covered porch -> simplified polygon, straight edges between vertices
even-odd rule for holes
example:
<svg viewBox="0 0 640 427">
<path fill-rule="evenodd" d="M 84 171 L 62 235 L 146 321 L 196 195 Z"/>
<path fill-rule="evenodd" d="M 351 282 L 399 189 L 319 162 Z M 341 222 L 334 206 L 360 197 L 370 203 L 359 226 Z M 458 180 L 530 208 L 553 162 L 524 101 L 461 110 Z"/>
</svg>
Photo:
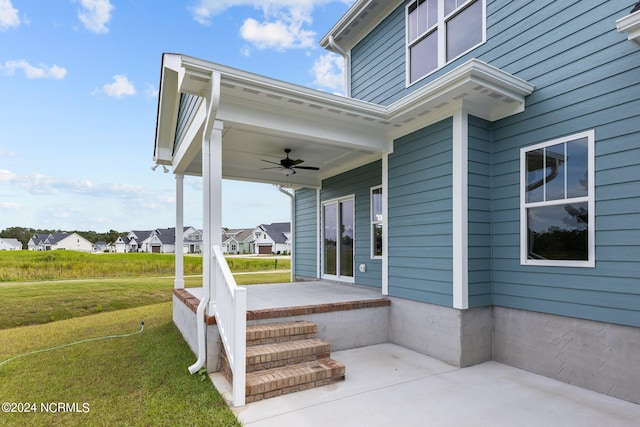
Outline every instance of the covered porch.
<svg viewBox="0 0 640 427">
<path fill-rule="evenodd" d="M 393 140 L 453 115 L 453 168 L 466 171 L 467 120 L 469 114 L 492 121 L 524 110 L 524 98 L 533 90 L 531 85 L 481 61 L 471 60 L 387 107 L 300 87 L 183 55 L 165 54 L 163 58 L 154 159 L 157 164 L 171 166 L 176 177 L 176 241 L 182 241 L 184 175 L 201 176 L 203 181 L 203 287 L 196 291 L 184 291 L 182 246 L 176 247 L 176 267 L 174 316 L 184 335 L 198 356 L 196 363 L 189 368 L 192 373 L 206 365 L 210 371 L 218 361 L 214 342 L 221 341 L 234 368 L 234 406 L 244 404 L 244 339 L 247 323 L 264 319 L 251 319 L 252 311 L 265 316 L 287 306 L 251 309 L 252 291 L 237 287 L 221 253 L 221 182 L 223 178 L 276 184 L 292 198 L 293 277 L 297 277 L 295 194 L 282 189 L 316 189 L 315 237 L 306 237 L 306 279 L 326 279 L 320 206 L 320 192 L 324 181 L 375 162 L 380 162 L 381 213 L 379 219 L 381 242 L 380 270 L 374 300 L 388 294 L 389 274 L 387 237 L 388 157 L 393 150 Z M 281 292 L 294 292 L 285 301 L 305 300 L 313 305 L 296 304 L 291 307 L 329 307 L 357 304 L 349 296 L 355 286 L 306 283 Z M 468 309 L 467 277 L 460 272 L 453 279 L 454 309 Z M 463 197 L 454 205 L 454 236 L 462 235 L 466 225 L 466 209 Z M 359 338 L 376 334 L 373 321 L 362 321 L 360 330 L 342 318 L 333 322 L 358 332 Z M 456 237 L 454 249 L 457 271 L 463 272 L 467 261 L 465 240 Z M 466 174 L 460 174 L 461 179 L 453 181 L 454 193 L 465 194 Z M 318 303 L 325 292 L 342 296 L 328 304 Z M 346 282 L 355 283 L 355 262 L 345 274 Z M 278 301 L 279 296 L 264 297 L 263 301 Z M 277 288 L 262 288 L 277 295 Z M 304 295 L 296 293 L 306 289 L 314 290 Z M 334 339 L 345 338 L 339 332 Z M 209 334 L 220 335 L 219 340 Z"/>
</svg>

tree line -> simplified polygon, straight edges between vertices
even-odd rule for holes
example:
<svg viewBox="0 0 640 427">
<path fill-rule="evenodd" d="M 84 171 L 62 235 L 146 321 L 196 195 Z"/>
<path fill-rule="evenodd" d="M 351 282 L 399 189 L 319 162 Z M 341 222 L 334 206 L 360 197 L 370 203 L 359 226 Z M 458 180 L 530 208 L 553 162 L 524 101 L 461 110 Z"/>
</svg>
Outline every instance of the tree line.
<svg viewBox="0 0 640 427">
<path fill-rule="evenodd" d="M 67 233 L 76 233 L 93 243 L 100 241 L 104 241 L 107 243 L 114 243 L 120 236 L 126 236 L 129 232 L 119 232 L 115 230 L 110 230 L 105 233 L 101 233 L 94 231 L 81 231 L 75 230 L 71 231 L 47 229 L 38 229 L 22 227 L 9 227 L 0 231 L 0 238 L 14 238 L 21 242 L 24 249 L 26 249 L 29 241 L 34 234 Z"/>
</svg>

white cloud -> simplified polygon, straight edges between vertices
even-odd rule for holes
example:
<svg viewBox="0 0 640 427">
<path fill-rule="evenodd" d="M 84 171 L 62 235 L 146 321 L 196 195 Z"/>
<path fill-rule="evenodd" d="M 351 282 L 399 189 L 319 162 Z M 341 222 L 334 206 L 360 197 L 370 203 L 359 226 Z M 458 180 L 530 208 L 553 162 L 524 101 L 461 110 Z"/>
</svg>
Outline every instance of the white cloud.
<svg viewBox="0 0 640 427">
<path fill-rule="evenodd" d="M 240 30 L 241 37 L 259 50 L 271 48 L 278 50 L 313 47 L 316 33 L 307 28 L 313 23 L 312 14 L 314 8 L 335 2 L 339 0 L 198 0 L 197 4 L 190 8 L 195 20 L 203 25 L 210 25 L 212 17 L 220 14 L 233 7 L 252 7 L 262 11 L 264 18 L 261 22 L 253 18 L 246 18 Z M 353 4 L 353 0 L 343 0 L 339 2 L 349 5 Z M 245 46 L 242 51 L 243 56 L 249 56 L 249 52 Z"/>
<path fill-rule="evenodd" d="M 20 19 L 18 15 L 18 10 L 14 8 L 10 0 L 0 0 L 0 31 L 5 31 L 10 28 L 14 27 L 18 27 L 20 24 Z"/>
<path fill-rule="evenodd" d="M 318 58 L 314 63 L 312 70 L 312 72 L 315 78 L 314 84 L 324 88 L 330 89 L 340 93 L 344 93 L 344 60 L 341 56 L 334 53 L 327 53 Z"/>
<path fill-rule="evenodd" d="M 146 83 L 145 95 L 150 98 L 157 98 L 159 95 L 159 89 L 153 85 L 149 83 Z"/>
<path fill-rule="evenodd" d="M 66 76 L 67 72 L 65 68 L 57 66 L 58 65 L 48 66 L 40 63 L 37 67 L 30 64 L 25 60 L 9 60 L 5 61 L 4 65 L 0 65 L 0 68 L 5 70 L 5 74 L 10 75 L 14 75 L 17 70 L 22 70 L 27 78 L 32 79 L 53 79 L 58 80 L 62 79 Z"/>
<path fill-rule="evenodd" d="M 105 94 L 109 96 L 117 98 L 121 98 L 124 96 L 132 96 L 136 94 L 136 90 L 132 82 L 131 83 L 125 75 L 113 75 L 114 82 L 109 84 L 105 84 L 102 89 Z"/>
<path fill-rule="evenodd" d="M 108 25 L 111 19 L 111 13 L 115 7 L 111 4 L 109 0 L 80 0 L 81 8 L 78 12 L 78 19 L 82 22 L 86 29 L 98 34 L 108 33 L 109 31 Z"/>
<path fill-rule="evenodd" d="M 280 51 L 293 48 L 308 48 L 313 47 L 315 34 L 314 32 L 301 29 L 303 21 L 294 21 L 284 22 L 280 20 L 273 22 L 264 22 L 260 23 L 252 18 L 248 18 L 244 22 L 240 30 L 241 37 L 259 49 L 264 49 L 273 48 Z"/>
<path fill-rule="evenodd" d="M 0 149 L 0 157 L 5 156 L 9 157 L 13 157 L 17 156 L 17 153 L 13 151 L 7 151 L 1 148 Z"/>
<path fill-rule="evenodd" d="M 20 208 L 20 207 L 17 203 L 13 202 L 8 202 L 4 201 L 6 202 L 0 202 L 0 209 L 12 210 L 16 210 Z"/>
</svg>

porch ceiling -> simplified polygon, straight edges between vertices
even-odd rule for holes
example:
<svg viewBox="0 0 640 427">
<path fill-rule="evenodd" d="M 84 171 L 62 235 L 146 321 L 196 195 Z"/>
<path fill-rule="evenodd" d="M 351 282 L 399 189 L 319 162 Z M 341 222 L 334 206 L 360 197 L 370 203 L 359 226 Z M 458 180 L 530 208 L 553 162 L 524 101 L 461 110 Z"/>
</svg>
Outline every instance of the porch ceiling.
<svg viewBox="0 0 640 427">
<path fill-rule="evenodd" d="M 394 139 L 442 119 L 463 108 L 475 115 L 488 120 L 494 120 L 523 111 L 524 99 L 534 88 L 530 84 L 479 61 L 472 60 L 388 107 L 317 91 L 181 55 L 164 54 L 163 62 L 154 160 L 160 164 L 172 165 L 174 172 L 198 176 L 202 174 L 201 153 L 202 139 L 209 106 L 213 119 L 223 123 L 222 150 L 223 178 L 282 184 L 294 187 L 321 187 L 322 180 L 381 158 L 384 152 L 391 152 Z M 319 167 L 319 171 L 299 170 L 293 175 L 285 176 L 280 169 L 267 169 L 273 166 L 263 160 L 278 163 L 285 155 L 284 148 L 291 149 L 290 158 L 304 160 L 303 166 Z M 198 95 L 189 115 L 180 114 L 180 94 Z M 174 144 L 177 132 L 180 136 L 178 144 Z M 214 96 L 209 95 L 213 86 Z"/>
</svg>

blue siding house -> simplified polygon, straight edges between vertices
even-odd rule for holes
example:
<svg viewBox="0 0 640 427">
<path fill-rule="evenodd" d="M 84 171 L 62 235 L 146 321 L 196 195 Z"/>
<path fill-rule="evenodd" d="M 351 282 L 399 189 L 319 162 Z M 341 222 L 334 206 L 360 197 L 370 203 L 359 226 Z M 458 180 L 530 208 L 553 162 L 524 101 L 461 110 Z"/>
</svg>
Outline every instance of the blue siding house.
<svg viewBox="0 0 640 427">
<path fill-rule="evenodd" d="M 220 178 L 268 182 L 294 189 L 294 276 L 299 280 L 328 280 L 377 289 L 390 300 L 389 341 L 462 367 L 495 360 L 640 404 L 640 42 L 640 13 L 632 0 L 510 1 L 486 0 L 358 0 L 320 42 L 323 47 L 344 57 L 348 97 L 327 94 L 182 55 L 164 54 L 155 153 L 156 163 L 170 165 L 178 175 L 193 174 L 205 177 L 205 197 L 215 198 Z M 285 147 L 312 170 L 295 170 L 283 163 Z M 263 170 L 264 160 L 282 165 L 282 170 Z"/>
</svg>

